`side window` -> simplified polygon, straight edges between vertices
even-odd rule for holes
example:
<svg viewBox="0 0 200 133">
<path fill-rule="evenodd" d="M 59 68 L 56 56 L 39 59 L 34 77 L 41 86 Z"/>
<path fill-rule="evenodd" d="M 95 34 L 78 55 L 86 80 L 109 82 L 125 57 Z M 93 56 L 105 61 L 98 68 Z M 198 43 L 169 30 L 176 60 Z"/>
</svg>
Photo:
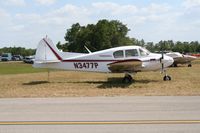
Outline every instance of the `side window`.
<svg viewBox="0 0 200 133">
<path fill-rule="evenodd" d="M 123 50 L 120 50 L 113 53 L 114 58 L 123 58 L 124 57 Z"/>
<path fill-rule="evenodd" d="M 129 50 L 126 50 L 125 53 L 126 57 L 129 57 L 138 56 L 138 52 L 137 49 L 133 49 Z"/>
</svg>

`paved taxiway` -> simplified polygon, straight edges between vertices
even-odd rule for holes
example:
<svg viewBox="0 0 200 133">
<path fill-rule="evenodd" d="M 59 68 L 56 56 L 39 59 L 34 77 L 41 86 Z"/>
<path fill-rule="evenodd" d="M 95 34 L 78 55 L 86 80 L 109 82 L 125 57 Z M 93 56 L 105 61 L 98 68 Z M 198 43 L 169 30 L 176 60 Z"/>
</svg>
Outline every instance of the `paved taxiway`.
<svg viewBox="0 0 200 133">
<path fill-rule="evenodd" d="M 172 133 L 179 132 L 183 133 L 194 132 L 192 133 L 200 132 L 200 97 L 189 96 L 187 97 L 92 97 L 70 98 L 34 98 L 0 99 L 0 132 L 5 133 L 13 133 L 17 132 L 24 133 L 46 132 L 51 133 L 59 133 L 64 132 L 77 133 L 81 132 L 82 133 L 107 133 L 112 132 L 116 133 L 131 132 L 149 133 L 160 132 L 168 132 Z"/>
</svg>

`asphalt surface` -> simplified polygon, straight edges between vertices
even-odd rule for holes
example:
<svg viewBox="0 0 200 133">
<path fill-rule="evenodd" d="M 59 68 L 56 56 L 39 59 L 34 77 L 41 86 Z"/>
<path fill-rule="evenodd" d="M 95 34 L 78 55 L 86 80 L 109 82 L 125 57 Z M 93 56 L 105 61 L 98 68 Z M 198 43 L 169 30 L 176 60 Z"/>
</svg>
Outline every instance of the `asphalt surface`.
<svg viewBox="0 0 200 133">
<path fill-rule="evenodd" d="M 163 97 L 158 97 L 90 97 L 68 98 L 28 98 L 6 99 L 0 99 L 0 133 L 39 133 L 37 132 L 46 133 L 60 133 L 64 132 L 75 133 L 123 133 L 127 132 L 152 133 L 158 132 L 167 133 L 174 133 L 178 132 L 183 133 L 195 133 L 200 132 L 200 97 L 196 96 L 180 97 Z"/>
</svg>

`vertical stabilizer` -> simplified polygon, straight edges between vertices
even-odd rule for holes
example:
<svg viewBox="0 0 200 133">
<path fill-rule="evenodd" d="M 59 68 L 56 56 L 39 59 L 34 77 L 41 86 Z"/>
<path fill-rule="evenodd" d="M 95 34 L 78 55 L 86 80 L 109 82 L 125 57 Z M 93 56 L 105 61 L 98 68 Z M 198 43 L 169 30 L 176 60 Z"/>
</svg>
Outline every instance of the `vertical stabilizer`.
<svg viewBox="0 0 200 133">
<path fill-rule="evenodd" d="M 58 54 L 60 53 L 56 46 L 53 43 L 51 39 L 50 41 L 50 39 L 46 37 L 47 38 L 43 38 L 39 43 L 36 51 L 35 59 L 35 63 L 41 63 L 56 62 L 60 62 L 62 59 L 60 55 Z"/>
</svg>

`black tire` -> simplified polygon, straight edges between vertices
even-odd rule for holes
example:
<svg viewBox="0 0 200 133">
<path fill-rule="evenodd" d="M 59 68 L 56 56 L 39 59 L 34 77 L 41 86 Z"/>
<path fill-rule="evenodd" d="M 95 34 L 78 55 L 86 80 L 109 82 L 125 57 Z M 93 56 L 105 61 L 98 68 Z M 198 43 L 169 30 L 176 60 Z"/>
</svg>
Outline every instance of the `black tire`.
<svg viewBox="0 0 200 133">
<path fill-rule="evenodd" d="M 165 81 L 170 81 L 171 79 L 171 77 L 169 76 L 164 76 L 163 79 Z"/>
<path fill-rule="evenodd" d="M 133 80 L 131 76 L 129 75 L 127 76 L 125 76 L 122 81 L 122 82 L 126 84 L 131 83 L 132 83 Z"/>
<path fill-rule="evenodd" d="M 171 77 L 169 75 L 168 77 L 169 81 L 171 81 Z"/>
<path fill-rule="evenodd" d="M 172 67 L 177 67 L 177 64 L 174 64 L 173 62 Z"/>
<path fill-rule="evenodd" d="M 192 67 L 192 64 L 188 64 L 188 67 Z"/>
</svg>

